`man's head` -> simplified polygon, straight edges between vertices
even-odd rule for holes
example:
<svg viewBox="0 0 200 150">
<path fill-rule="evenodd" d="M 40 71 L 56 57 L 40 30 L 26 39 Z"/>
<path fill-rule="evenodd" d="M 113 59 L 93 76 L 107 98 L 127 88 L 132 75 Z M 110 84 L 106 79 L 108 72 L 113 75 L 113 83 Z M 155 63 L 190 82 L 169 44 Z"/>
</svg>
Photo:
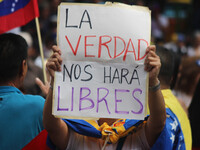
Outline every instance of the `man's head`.
<svg viewBox="0 0 200 150">
<path fill-rule="evenodd" d="M 159 57 L 160 57 L 161 63 L 162 64 L 161 67 L 159 75 L 159 79 L 161 82 L 161 84 L 163 84 L 169 88 L 171 87 L 169 86 L 174 86 L 174 85 L 176 81 L 174 81 L 174 79 L 176 80 L 177 73 L 178 69 L 177 62 L 178 58 L 176 54 L 169 50 L 161 46 L 157 46 L 157 50 L 156 52 Z"/>
<path fill-rule="evenodd" d="M 9 82 L 16 79 L 18 77 L 24 76 L 25 73 L 26 75 L 26 69 L 28 68 L 24 68 L 26 64 L 27 54 L 27 49 L 28 47 L 26 42 L 24 38 L 23 38 L 19 35 L 14 34 L 10 33 L 0 34 L 0 83 L 4 83 Z"/>
</svg>

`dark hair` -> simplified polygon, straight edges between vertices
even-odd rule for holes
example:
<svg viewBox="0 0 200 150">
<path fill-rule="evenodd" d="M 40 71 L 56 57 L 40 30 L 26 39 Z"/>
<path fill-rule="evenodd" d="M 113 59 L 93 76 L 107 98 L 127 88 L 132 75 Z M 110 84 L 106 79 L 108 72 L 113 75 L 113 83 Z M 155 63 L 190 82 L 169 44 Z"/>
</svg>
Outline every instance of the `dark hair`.
<svg viewBox="0 0 200 150">
<path fill-rule="evenodd" d="M 179 81 L 177 83 L 176 90 L 183 92 L 189 95 L 193 95 L 194 93 L 195 87 L 198 81 L 200 73 L 200 68 L 197 63 L 197 60 L 199 60 L 199 57 L 197 56 L 193 56 L 195 57 L 182 57 L 181 60 L 181 66 L 180 73 L 181 75 Z"/>
<path fill-rule="evenodd" d="M 178 75 L 178 74 L 180 71 L 181 60 L 181 56 L 176 53 L 172 52 L 174 57 L 173 56 L 174 59 L 173 76 L 170 86 L 171 89 L 174 89 L 175 86 L 177 81 Z"/>
<path fill-rule="evenodd" d="M 161 46 L 157 46 L 156 51 L 157 55 L 160 57 L 161 63 L 161 67 L 159 75 L 159 79 L 163 81 L 161 82 L 165 82 L 163 83 L 170 86 L 170 83 L 173 76 L 174 70 L 174 58 L 173 53 L 169 50 Z"/>
<path fill-rule="evenodd" d="M 22 62 L 24 60 L 27 58 L 27 50 L 28 46 L 24 38 L 19 35 L 18 35 L 11 33 L 0 34 L 0 82 L 7 82 L 17 77 L 21 70 Z"/>
</svg>

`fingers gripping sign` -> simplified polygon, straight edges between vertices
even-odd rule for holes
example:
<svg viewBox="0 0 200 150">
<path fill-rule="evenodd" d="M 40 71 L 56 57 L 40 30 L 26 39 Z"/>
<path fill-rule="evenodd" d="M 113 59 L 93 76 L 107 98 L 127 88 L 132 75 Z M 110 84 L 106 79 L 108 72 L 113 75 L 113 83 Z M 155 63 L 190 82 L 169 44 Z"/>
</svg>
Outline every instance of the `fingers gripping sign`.
<svg viewBox="0 0 200 150">
<path fill-rule="evenodd" d="M 62 58 L 61 57 L 61 51 L 58 46 L 53 46 L 52 48 L 53 52 L 52 56 L 49 58 L 46 65 L 47 69 L 48 70 L 51 77 L 54 78 L 54 75 L 55 71 L 61 71 Z"/>
<path fill-rule="evenodd" d="M 147 53 L 148 53 L 147 55 L 144 63 L 145 67 L 144 66 L 145 71 L 149 72 L 149 82 L 150 86 L 153 85 L 155 85 L 157 82 L 157 77 L 159 73 L 161 65 L 160 59 L 158 55 L 156 53 L 156 48 L 153 44 L 151 47 L 150 45 L 147 49 Z"/>
</svg>

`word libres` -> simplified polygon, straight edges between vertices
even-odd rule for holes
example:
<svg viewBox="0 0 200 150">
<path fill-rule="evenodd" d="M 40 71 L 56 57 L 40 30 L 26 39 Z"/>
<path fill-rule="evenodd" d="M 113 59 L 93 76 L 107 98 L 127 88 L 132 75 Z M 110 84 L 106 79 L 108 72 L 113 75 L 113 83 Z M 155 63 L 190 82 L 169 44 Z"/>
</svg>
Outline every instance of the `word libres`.
<svg viewBox="0 0 200 150">
<path fill-rule="evenodd" d="M 60 97 L 61 89 L 59 85 L 57 89 L 58 91 L 58 95 L 57 100 L 58 98 L 57 105 L 57 111 L 69 111 L 73 112 L 75 108 L 78 109 L 79 112 L 83 111 L 87 111 L 95 109 L 96 113 L 99 113 L 99 110 L 104 110 L 109 114 L 114 114 L 112 113 L 119 114 L 130 114 L 128 113 L 135 114 L 141 114 L 143 111 L 143 105 L 142 103 L 136 95 L 140 95 L 143 93 L 141 89 L 137 88 L 133 89 L 133 91 L 122 89 L 109 89 L 104 87 L 98 88 L 96 90 L 85 87 L 76 88 L 72 87 L 71 95 L 70 95 L 64 99 L 61 100 L 63 101 L 67 101 L 68 106 L 62 107 L 60 105 Z M 139 105 L 139 109 L 138 107 L 137 110 L 130 109 L 132 110 L 127 110 L 127 108 L 123 110 L 119 110 L 120 105 L 123 105 L 127 98 L 121 99 L 120 95 L 124 94 L 131 95 L 132 95 L 132 102 L 133 102 Z M 74 98 L 75 96 L 75 90 L 78 90 L 80 96 L 78 101 L 75 102 Z M 97 97 L 94 99 L 90 98 L 93 91 L 97 92 Z M 108 98 L 110 93 L 114 93 L 114 99 L 112 99 Z M 111 108 L 113 108 L 114 106 L 114 110 L 115 111 L 111 112 Z M 110 90 L 115 90 L 113 91 Z"/>
</svg>

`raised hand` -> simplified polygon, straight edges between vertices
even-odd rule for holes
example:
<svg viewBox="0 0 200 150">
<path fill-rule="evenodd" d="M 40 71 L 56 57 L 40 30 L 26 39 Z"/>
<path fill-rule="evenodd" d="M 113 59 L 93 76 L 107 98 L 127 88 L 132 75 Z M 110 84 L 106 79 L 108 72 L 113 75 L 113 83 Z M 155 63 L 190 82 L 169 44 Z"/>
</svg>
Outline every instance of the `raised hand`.
<svg viewBox="0 0 200 150">
<path fill-rule="evenodd" d="M 156 53 L 156 48 L 153 44 L 152 46 L 147 47 L 147 53 L 148 53 L 145 60 L 144 65 L 145 65 L 144 69 L 148 72 L 149 72 L 149 86 L 156 86 L 154 85 L 158 84 L 159 80 L 158 82 L 158 76 L 161 66 L 160 58 L 159 57 Z"/>
<path fill-rule="evenodd" d="M 52 47 L 53 53 L 49 59 L 48 60 L 46 64 L 47 69 L 52 79 L 54 79 L 54 75 L 55 71 L 61 71 L 62 58 L 61 57 L 61 51 L 58 46 L 54 46 Z"/>
</svg>

